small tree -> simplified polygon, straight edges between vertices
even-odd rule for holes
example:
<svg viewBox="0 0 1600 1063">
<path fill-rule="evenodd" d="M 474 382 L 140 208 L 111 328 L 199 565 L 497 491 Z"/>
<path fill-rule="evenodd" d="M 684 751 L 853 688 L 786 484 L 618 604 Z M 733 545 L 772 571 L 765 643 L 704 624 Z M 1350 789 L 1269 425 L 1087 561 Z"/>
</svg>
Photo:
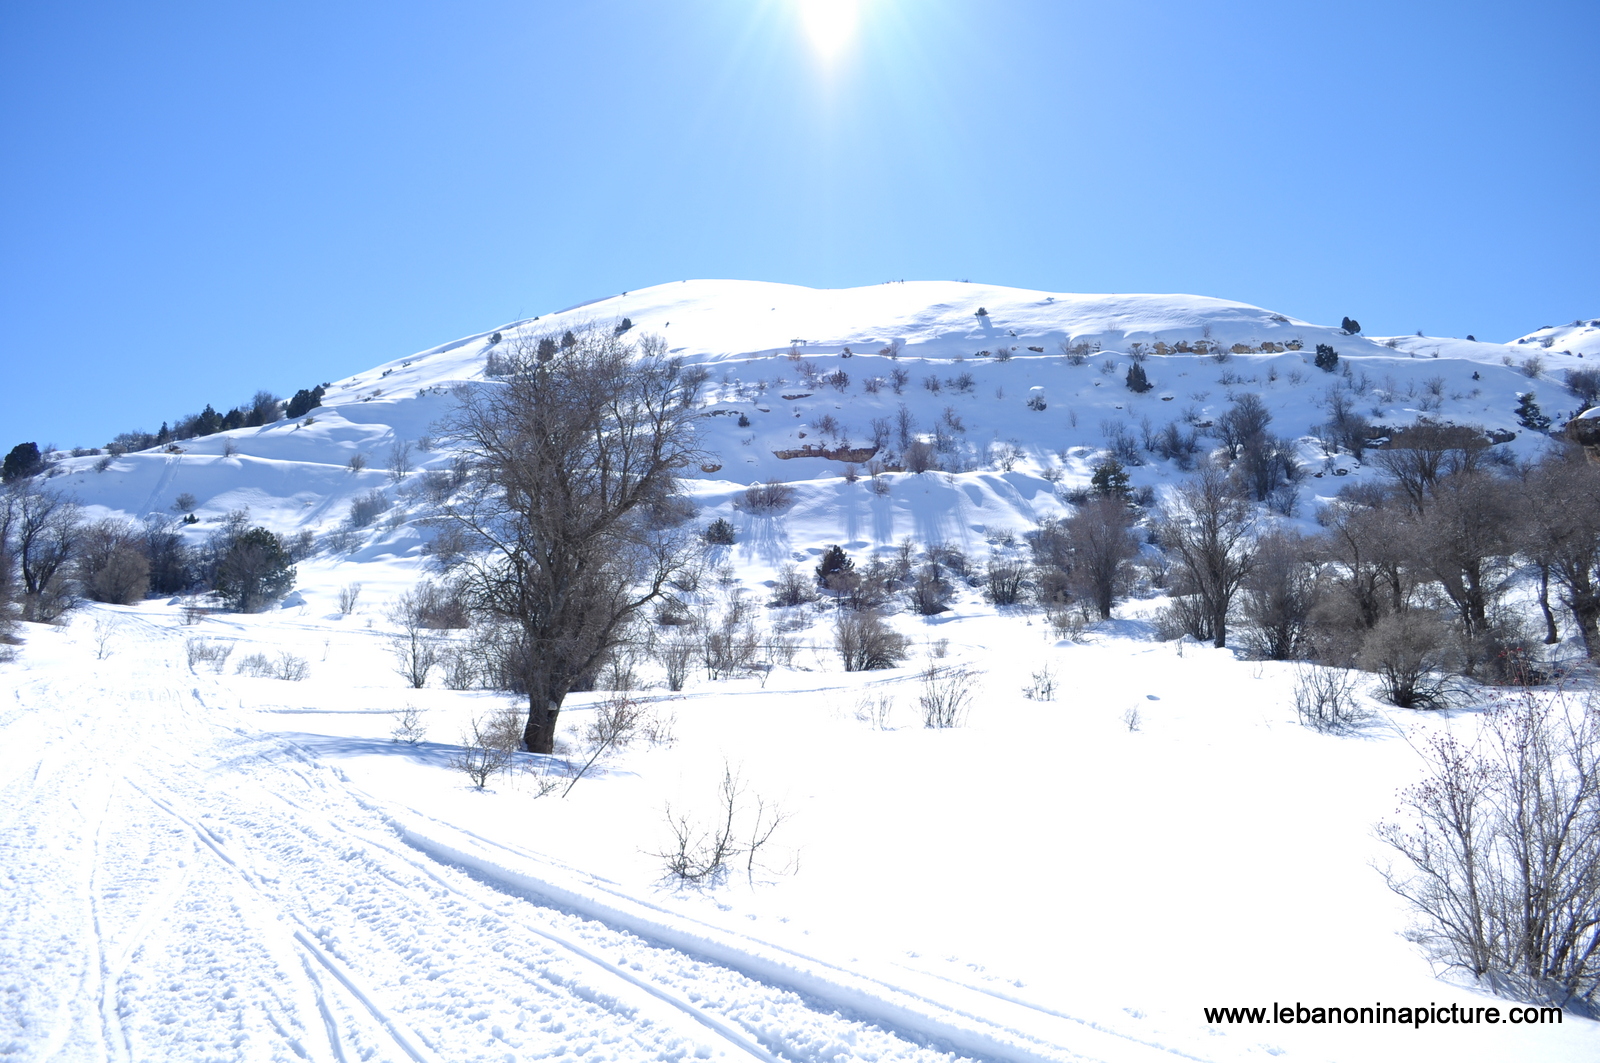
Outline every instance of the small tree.
<svg viewBox="0 0 1600 1063">
<path fill-rule="evenodd" d="M 723 518 L 717 518 L 706 527 L 702 534 L 703 541 L 713 545 L 732 545 L 735 541 L 735 529 L 731 522 Z"/>
<path fill-rule="evenodd" d="M 1361 332 L 1361 327 L 1358 321 L 1345 315 L 1341 322 L 1341 329 L 1348 334 L 1357 334 Z"/>
<path fill-rule="evenodd" d="M 3 464 L 3 473 L 0 473 L 0 480 L 7 484 L 30 477 L 43 470 L 44 464 L 37 444 L 33 442 L 18 443 L 7 455 Z"/>
<path fill-rule="evenodd" d="M 1331 345 L 1318 343 L 1316 347 L 1314 363 L 1316 367 L 1326 372 L 1333 373 L 1336 369 L 1340 357 Z"/>
<path fill-rule="evenodd" d="M 1130 496 L 1129 476 L 1123 464 L 1114 456 L 1109 455 L 1094 465 L 1091 480 L 1091 490 L 1098 496 L 1125 500 Z"/>
<path fill-rule="evenodd" d="M 854 562 L 840 545 L 835 544 L 828 547 L 824 552 L 815 570 L 817 583 L 822 586 L 828 586 L 830 579 L 842 573 L 847 573 L 854 569 Z"/>
<path fill-rule="evenodd" d="M 255 527 L 230 538 L 221 552 L 217 567 L 214 588 L 233 608 L 246 613 L 259 612 L 288 593 L 294 585 L 297 572 L 277 535 L 262 527 Z"/>
<path fill-rule="evenodd" d="M 1127 388 L 1137 394 L 1148 392 L 1154 386 L 1149 382 L 1144 366 L 1137 362 L 1130 365 L 1126 375 L 1125 383 Z"/>
<path fill-rule="evenodd" d="M 1516 413 L 1520 426 L 1541 433 L 1547 431 L 1551 424 L 1551 419 L 1543 413 L 1535 399 L 1535 393 L 1527 392 L 1519 395 Z"/>
</svg>

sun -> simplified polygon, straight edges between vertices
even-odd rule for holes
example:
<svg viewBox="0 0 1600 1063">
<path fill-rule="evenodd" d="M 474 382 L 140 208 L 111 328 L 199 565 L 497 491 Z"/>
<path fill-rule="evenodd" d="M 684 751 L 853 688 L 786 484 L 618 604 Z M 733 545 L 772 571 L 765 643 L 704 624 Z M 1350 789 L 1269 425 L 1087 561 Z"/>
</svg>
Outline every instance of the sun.
<svg viewBox="0 0 1600 1063">
<path fill-rule="evenodd" d="M 807 35 L 818 52 L 824 59 L 831 58 L 840 52 L 853 36 L 857 21 L 859 0 L 798 0 L 801 17 Z"/>
</svg>

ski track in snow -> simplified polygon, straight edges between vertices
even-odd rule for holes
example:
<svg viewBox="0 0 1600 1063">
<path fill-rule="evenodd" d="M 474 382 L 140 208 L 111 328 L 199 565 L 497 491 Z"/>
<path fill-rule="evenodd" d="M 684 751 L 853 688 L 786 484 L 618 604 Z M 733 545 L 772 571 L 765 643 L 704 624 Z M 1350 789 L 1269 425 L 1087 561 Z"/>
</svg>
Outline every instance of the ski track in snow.
<svg viewBox="0 0 1600 1063">
<path fill-rule="evenodd" d="M 928 993 L 938 978 L 908 970 L 892 981 L 874 979 L 696 922 L 520 851 L 379 803 L 287 741 L 235 726 L 217 679 L 189 674 L 173 630 L 142 620 L 145 654 L 110 685 L 111 670 L 83 669 L 71 680 L 25 678 L 0 714 L 0 884 L 6 907 L 0 930 L 0 1058 L 31 1061 L 288 1060 L 506 1061 L 574 1055 L 587 1060 L 923 1060 L 965 1058 L 1132 1061 L 1170 1055 L 1036 1005 L 946 980 L 947 993 Z M 994 1021 L 997 1002 L 1022 1021 Z M 1060 1027 L 1038 1036 L 1039 1019 Z"/>
</svg>

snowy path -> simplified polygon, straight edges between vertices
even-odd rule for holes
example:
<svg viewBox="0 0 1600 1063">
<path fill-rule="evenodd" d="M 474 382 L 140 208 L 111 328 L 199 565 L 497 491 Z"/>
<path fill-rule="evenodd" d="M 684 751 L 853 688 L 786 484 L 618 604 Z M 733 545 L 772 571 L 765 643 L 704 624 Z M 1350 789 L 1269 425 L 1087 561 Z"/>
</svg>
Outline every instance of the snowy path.
<svg viewBox="0 0 1600 1063">
<path fill-rule="evenodd" d="M 882 1060 L 952 1058 L 945 1048 L 991 1058 L 1136 1060 L 1174 1057 L 1027 1004 L 907 971 L 892 984 L 703 925 L 408 810 L 384 808 L 291 743 L 239 726 L 238 697 L 211 675 L 192 675 L 183 660 L 181 634 L 141 619 L 140 653 L 16 674 L 19 684 L 0 712 L 0 1058 L 23 1060 L 521 1060 L 573 1054 L 585 1059 Z"/>
</svg>

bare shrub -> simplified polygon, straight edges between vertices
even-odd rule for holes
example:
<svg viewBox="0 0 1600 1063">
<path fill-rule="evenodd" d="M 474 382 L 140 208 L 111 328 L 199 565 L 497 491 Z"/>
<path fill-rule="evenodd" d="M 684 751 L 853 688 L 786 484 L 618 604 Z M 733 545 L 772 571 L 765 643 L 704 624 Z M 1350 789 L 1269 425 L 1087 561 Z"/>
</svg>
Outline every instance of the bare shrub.
<svg viewBox="0 0 1600 1063">
<path fill-rule="evenodd" d="M 760 853 L 788 817 L 782 810 L 758 795 L 746 798 L 746 789 L 738 774 L 725 763 L 724 774 L 719 790 L 719 808 L 710 821 L 704 825 L 682 813 L 674 813 L 669 804 L 664 812 L 671 834 L 670 845 L 661 852 L 652 854 L 662 860 L 668 879 L 681 884 L 710 884 L 723 880 L 731 864 L 743 856 L 748 879 L 752 882 Z"/>
<path fill-rule="evenodd" d="M 388 453 L 388 476 L 391 482 L 398 484 L 405 480 L 414 467 L 412 456 L 413 444 L 409 441 L 397 438 L 391 446 Z"/>
<path fill-rule="evenodd" d="M 353 499 L 345 523 L 352 528 L 366 528 L 375 523 L 379 516 L 390 509 L 392 504 L 380 489 L 375 488 Z"/>
<path fill-rule="evenodd" d="M 309 665 L 306 659 L 284 651 L 273 664 L 272 677 L 284 681 L 302 681 L 309 676 Z"/>
<path fill-rule="evenodd" d="M 359 597 L 363 585 L 359 582 L 350 582 L 340 589 L 338 596 L 338 604 L 340 615 L 345 616 L 352 614 Z"/>
<path fill-rule="evenodd" d="M 457 691 L 477 689 L 481 683 L 482 675 L 477 657 L 467 645 L 447 645 L 440 649 L 437 662 L 446 688 Z"/>
<path fill-rule="evenodd" d="M 185 642 L 188 665 L 193 670 L 199 663 L 209 663 L 217 674 L 222 674 L 229 657 L 234 649 L 234 643 L 210 642 L 204 639 L 190 638 Z"/>
<path fill-rule="evenodd" d="M 976 673 L 966 667 L 941 665 L 931 662 L 921 674 L 921 690 L 918 700 L 925 727 L 938 729 L 958 727 L 964 723 L 974 696 L 977 677 Z"/>
<path fill-rule="evenodd" d="M 266 654 L 257 652 L 247 655 L 241 659 L 236 668 L 236 674 L 257 678 L 271 678 L 273 674 L 274 664 Z"/>
<path fill-rule="evenodd" d="M 835 624 L 835 646 L 840 655 L 847 672 L 892 668 L 908 655 L 909 640 L 889 626 L 878 613 L 868 610 L 840 611 Z"/>
<path fill-rule="evenodd" d="M 907 471 L 916 474 L 924 473 L 937 468 L 937 459 L 934 447 L 925 441 L 917 440 L 904 448 L 904 465 Z"/>
<path fill-rule="evenodd" d="M 668 689 L 675 692 L 682 690 L 690 667 L 699 652 L 698 641 L 690 634 L 675 634 L 657 642 L 656 655 L 664 669 Z"/>
<path fill-rule="evenodd" d="M 1592 695 L 1580 706 L 1560 697 L 1549 704 L 1526 692 L 1519 700 L 1501 700 L 1482 720 L 1477 740 L 1470 745 L 1447 733 L 1436 735 L 1422 747 L 1426 765 L 1424 779 L 1400 792 L 1400 822 L 1379 823 L 1376 833 L 1411 865 L 1406 870 L 1380 869 L 1389 888 L 1408 901 L 1421 919 L 1415 935 L 1441 961 L 1468 972 L 1498 994 L 1551 1006 L 1592 1010 L 1600 983 L 1600 799 L 1600 701 Z"/>
<path fill-rule="evenodd" d="M 771 604 L 778 607 L 792 607 L 814 601 L 819 597 L 814 581 L 801 572 L 797 565 L 790 564 L 783 567 L 774 583 Z"/>
<path fill-rule="evenodd" d="M 1119 719 L 1125 725 L 1129 732 L 1138 732 L 1142 726 L 1142 714 L 1137 704 L 1128 706 L 1120 715 Z"/>
<path fill-rule="evenodd" d="M 420 743 L 425 737 L 426 726 L 422 718 L 422 712 L 413 706 L 408 705 L 392 714 L 395 723 L 391 730 L 392 740 L 413 745 Z"/>
<path fill-rule="evenodd" d="M 1015 605 L 1020 601 L 1028 573 L 1028 567 L 1019 561 L 992 556 L 986 566 L 984 574 L 985 595 L 993 604 L 1002 606 Z"/>
<path fill-rule="evenodd" d="M 1046 701 L 1053 701 L 1055 697 L 1057 682 L 1056 672 L 1046 663 L 1032 673 L 1030 683 L 1023 688 L 1024 695 L 1031 700 Z"/>
<path fill-rule="evenodd" d="M 479 718 L 473 718 L 468 731 L 463 734 L 460 751 L 449 760 L 448 766 L 467 775 L 477 790 L 483 790 L 491 778 L 507 770 L 513 764 L 515 746 L 506 744 L 502 733 L 505 729 L 492 720 L 486 723 Z"/>
<path fill-rule="evenodd" d="M 776 511 L 792 504 L 795 496 L 795 489 L 780 481 L 775 479 L 759 484 L 751 484 L 746 490 L 744 496 L 744 506 L 748 512 L 760 513 Z"/>
<path fill-rule="evenodd" d="M 367 465 L 367 459 L 364 453 L 356 453 L 349 458 L 348 466 L 351 472 L 358 473 L 362 471 Z"/>
<path fill-rule="evenodd" d="M 1369 630 L 1362 643 L 1358 662 L 1363 669 L 1378 673 L 1383 699 L 1401 708 L 1441 708 L 1446 705 L 1450 679 L 1449 671 L 1455 657 L 1448 628 L 1437 616 L 1424 610 L 1411 610 L 1383 617 Z"/>
<path fill-rule="evenodd" d="M 855 719 L 870 724 L 875 730 L 887 730 L 894 706 L 894 698 L 892 694 L 878 691 L 869 691 L 863 695 L 857 704 L 855 711 Z"/>
<path fill-rule="evenodd" d="M 641 703 L 620 692 L 594 706 L 593 714 L 582 736 L 589 754 L 588 759 L 572 776 L 561 796 L 566 796 L 602 755 L 624 747 L 632 740 L 638 730 L 644 714 L 644 709 Z"/>
<path fill-rule="evenodd" d="M 96 659 L 105 661 L 111 654 L 111 643 L 120 626 L 116 621 L 102 618 L 95 621 L 92 633 L 93 640 L 96 648 Z"/>
<path fill-rule="evenodd" d="M 1294 690 L 1295 709 L 1301 724 L 1325 733 L 1348 733 L 1355 730 L 1371 716 L 1360 706 L 1356 694 L 1357 675 L 1348 669 L 1305 664 L 1297 668 Z"/>
</svg>

